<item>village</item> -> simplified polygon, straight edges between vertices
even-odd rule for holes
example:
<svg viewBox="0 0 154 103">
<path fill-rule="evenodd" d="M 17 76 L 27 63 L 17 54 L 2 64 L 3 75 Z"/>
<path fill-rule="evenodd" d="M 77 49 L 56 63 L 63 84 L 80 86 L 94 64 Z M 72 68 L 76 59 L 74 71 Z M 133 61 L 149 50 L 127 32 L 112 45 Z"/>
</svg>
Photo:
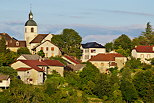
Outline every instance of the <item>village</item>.
<svg viewBox="0 0 154 103">
<path fill-rule="evenodd" d="M 45 84 L 49 77 L 55 73 L 59 74 L 60 77 L 65 77 L 65 72 L 81 73 L 85 71 L 85 68 L 88 68 L 88 64 L 93 66 L 91 67 L 96 68 L 100 71 L 96 71 L 104 75 L 110 75 L 115 74 L 120 75 L 112 71 L 117 71 L 119 72 L 130 66 L 135 72 L 131 74 L 134 75 L 140 71 L 149 70 L 148 68 L 153 68 L 154 60 L 154 43 L 152 40 L 154 33 L 151 29 L 152 27 L 148 21 L 146 30 L 144 34 L 144 38 L 140 39 L 141 37 L 135 39 L 133 45 L 129 43 L 130 39 L 128 39 L 127 35 L 123 34 L 117 39 L 113 42 L 108 43 L 105 45 L 96 42 L 90 41 L 83 44 L 81 43 L 82 39 L 73 29 L 64 29 L 62 34 L 58 35 L 52 34 L 38 34 L 38 26 L 33 17 L 32 11 L 30 11 L 28 20 L 25 24 L 24 29 L 24 40 L 20 40 L 14 39 L 17 37 L 11 37 L 11 34 L 5 33 L 5 30 L 4 33 L 0 33 L 1 42 L 4 41 L 4 43 L 0 43 L 0 50 L 2 53 L 4 48 L 7 52 L 11 52 L 18 53 L 17 57 L 12 55 L 7 57 L 1 61 L 1 66 L 8 66 L 17 72 L 16 78 L 22 81 L 24 84 L 40 86 Z M 0 86 L 2 92 L 10 88 L 12 80 L 12 76 L 3 71 L 2 74 L 0 71 Z M 81 89 L 82 90 L 87 90 L 89 95 L 96 94 L 100 98 L 104 100 L 105 97 L 99 95 L 103 94 L 97 94 L 95 90 L 94 94 L 91 88 L 89 90 L 88 85 L 93 85 L 94 76 L 93 79 L 89 80 L 89 82 L 84 86 L 88 86 Z M 125 98 L 126 101 L 138 100 L 136 95 L 131 98 Z M 11 59 L 12 61 L 8 63 L 2 62 L 5 60 Z M 149 84 L 153 87 L 148 87 L 152 89 L 151 92 L 152 94 L 154 91 L 153 84 Z M 8 54 L 4 52 L 4 54 L 1 54 L 2 57 Z M 115 102 L 118 103 L 125 103 L 121 98 L 121 102 Z M 87 72 L 86 76 L 92 76 Z M 123 46 L 122 44 L 123 42 L 127 43 Z M 154 72 L 150 70 L 152 76 Z M 63 38 L 66 34 L 66 40 Z M 152 96 L 150 101 L 154 100 Z M 61 40 L 63 42 L 57 42 Z M 143 103 L 142 101 L 137 103 Z M 69 41 L 70 45 L 67 44 Z M 120 85 L 119 83 L 115 85 Z M 111 99 L 106 99 L 107 101 Z M 73 86 L 77 86 L 76 84 Z M 80 86 L 77 88 L 81 88 Z M 5 47 L 4 45 L 5 42 Z"/>
</svg>

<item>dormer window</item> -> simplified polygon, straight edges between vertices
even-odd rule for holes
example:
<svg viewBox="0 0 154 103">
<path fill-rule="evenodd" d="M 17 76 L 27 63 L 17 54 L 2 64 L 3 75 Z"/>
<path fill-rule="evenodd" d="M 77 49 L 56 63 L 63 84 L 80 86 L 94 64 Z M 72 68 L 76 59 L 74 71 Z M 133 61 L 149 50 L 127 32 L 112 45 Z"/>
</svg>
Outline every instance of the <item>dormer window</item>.
<svg viewBox="0 0 154 103">
<path fill-rule="evenodd" d="M 19 46 L 19 42 L 17 40 L 16 45 L 17 46 Z"/>
<path fill-rule="evenodd" d="M 31 32 L 34 32 L 34 28 L 31 28 Z"/>
</svg>

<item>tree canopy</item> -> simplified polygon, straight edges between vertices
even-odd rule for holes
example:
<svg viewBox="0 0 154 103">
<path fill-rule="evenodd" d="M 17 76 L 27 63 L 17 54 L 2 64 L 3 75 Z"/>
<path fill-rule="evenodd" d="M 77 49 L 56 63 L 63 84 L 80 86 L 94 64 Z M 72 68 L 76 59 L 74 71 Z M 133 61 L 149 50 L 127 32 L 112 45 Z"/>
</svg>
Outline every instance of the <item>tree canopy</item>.
<svg viewBox="0 0 154 103">
<path fill-rule="evenodd" d="M 69 56 L 74 56 L 79 58 L 81 56 L 81 52 L 80 48 L 82 39 L 80 36 L 75 30 L 71 29 L 64 29 L 62 33 L 59 35 L 54 35 L 52 39 L 51 38 L 51 42 L 59 47 L 63 53 L 64 54 L 71 55 Z"/>
<path fill-rule="evenodd" d="M 28 48 L 26 47 L 20 47 L 17 51 L 17 52 L 19 55 L 24 54 L 31 54 Z"/>
</svg>

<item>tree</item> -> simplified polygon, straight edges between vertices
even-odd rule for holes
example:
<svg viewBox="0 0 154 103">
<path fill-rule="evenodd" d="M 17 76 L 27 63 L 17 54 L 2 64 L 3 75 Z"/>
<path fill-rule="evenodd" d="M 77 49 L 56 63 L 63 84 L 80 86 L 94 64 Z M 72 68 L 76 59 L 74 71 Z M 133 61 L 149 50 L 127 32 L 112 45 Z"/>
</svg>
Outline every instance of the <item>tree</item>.
<svg viewBox="0 0 154 103">
<path fill-rule="evenodd" d="M 120 47 L 125 50 L 133 48 L 132 47 L 131 40 L 127 35 L 123 34 L 117 38 L 114 42 L 114 49 L 119 49 L 119 47 Z"/>
<path fill-rule="evenodd" d="M 1 53 L 4 52 L 2 53 L 6 52 L 6 42 L 4 37 L 1 37 L 0 40 L 0 53 Z"/>
<path fill-rule="evenodd" d="M 26 47 L 20 47 L 17 51 L 17 52 L 19 55 L 24 54 L 31 54 L 28 48 Z"/>
<path fill-rule="evenodd" d="M 51 40 L 52 43 L 56 45 L 62 50 L 63 54 L 65 54 L 77 57 L 79 58 L 81 56 L 81 52 L 80 48 L 82 39 L 80 36 L 75 30 L 71 29 L 64 29 L 62 33 L 63 34 L 58 35 L 54 35 L 52 39 Z"/>
<path fill-rule="evenodd" d="M 154 101 L 154 72 L 151 70 L 144 70 L 146 71 L 141 71 L 135 74 L 133 81 L 135 87 L 138 92 L 139 96 L 144 102 L 151 103 Z"/>
<path fill-rule="evenodd" d="M 137 59 L 132 57 L 131 60 L 128 60 L 125 65 L 125 67 L 127 67 L 131 69 L 141 69 L 142 65 L 142 64 L 139 58 Z"/>
<path fill-rule="evenodd" d="M 45 58 L 45 52 L 44 54 L 43 50 L 41 50 L 36 53 L 43 58 L 44 56 Z"/>
<path fill-rule="evenodd" d="M 111 42 L 107 43 L 106 42 L 105 47 L 107 52 L 109 52 L 113 50 L 113 43 Z"/>
<path fill-rule="evenodd" d="M 145 33 L 144 31 L 142 35 L 148 38 L 149 40 L 152 34 L 152 26 L 150 25 L 150 21 L 149 23 L 148 21 L 147 26 L 145 29 Z"/>
</svg>

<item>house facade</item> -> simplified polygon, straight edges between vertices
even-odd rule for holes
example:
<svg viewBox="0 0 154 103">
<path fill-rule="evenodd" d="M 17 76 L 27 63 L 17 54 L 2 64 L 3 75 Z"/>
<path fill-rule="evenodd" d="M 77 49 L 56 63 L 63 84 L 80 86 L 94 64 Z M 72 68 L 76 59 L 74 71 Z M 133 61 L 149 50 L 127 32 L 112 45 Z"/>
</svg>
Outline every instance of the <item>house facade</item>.
<svg viewBox="0 0 154 103">
<path fill-rule="evenodd" d="M 106 51 L 105 47 L 100 44 L 99 44 L 95 42 L 88 42 L 90 43 L 82 44 L 81 48 L 82 52 L 82 57 L 81 58 L 82 62 L 85 62 L 92 58 L 94 56 L 95 56 L 100 53 L 106 53 Z"/>
<path fill-rule="evenodd" d="M 98 54 L 90 59 L 89 62 L 90 62 L 94 65 L 99 69 L 101 73 L 108 73 L 108 69 L 111 68 L 118 67 L 118 71 L 119 70 L 123 67 L 124 67 L 125 63 L 127 60 L 127 58 L 120 54 L 116 53 L 101 53 L 103 54 Z"/>
<path fill-rule="evenodd" d="M 10 85 L 10 79 L 9 75 L 1 74 L 0 75 L 0 88 L 5 88 L 5 89 L 9 87 Z"/>
<path fill-rule="evenodd" d="M 6 45 L 8 50 L 9 49 L 12 51 L 17 52 L 17 50 L 21 47 L 26 47 L 26 41 L 24 41 L 18 40 L 14 38 L 9 36 L 9 34 L 5 33 L 0 33 L 0 39 L 3 37 L 6 41 Z"/>
<path fill-rule="evenodd" d="M 154 46 L 136 46 L 132 51 L 131 53 L 133 57 L 137 59 L 138 58 L 140 58 L 141 62 L 144 63 L 150 64 L 150 63 L 149 59 L 154 58 Z"/>
</svg>

